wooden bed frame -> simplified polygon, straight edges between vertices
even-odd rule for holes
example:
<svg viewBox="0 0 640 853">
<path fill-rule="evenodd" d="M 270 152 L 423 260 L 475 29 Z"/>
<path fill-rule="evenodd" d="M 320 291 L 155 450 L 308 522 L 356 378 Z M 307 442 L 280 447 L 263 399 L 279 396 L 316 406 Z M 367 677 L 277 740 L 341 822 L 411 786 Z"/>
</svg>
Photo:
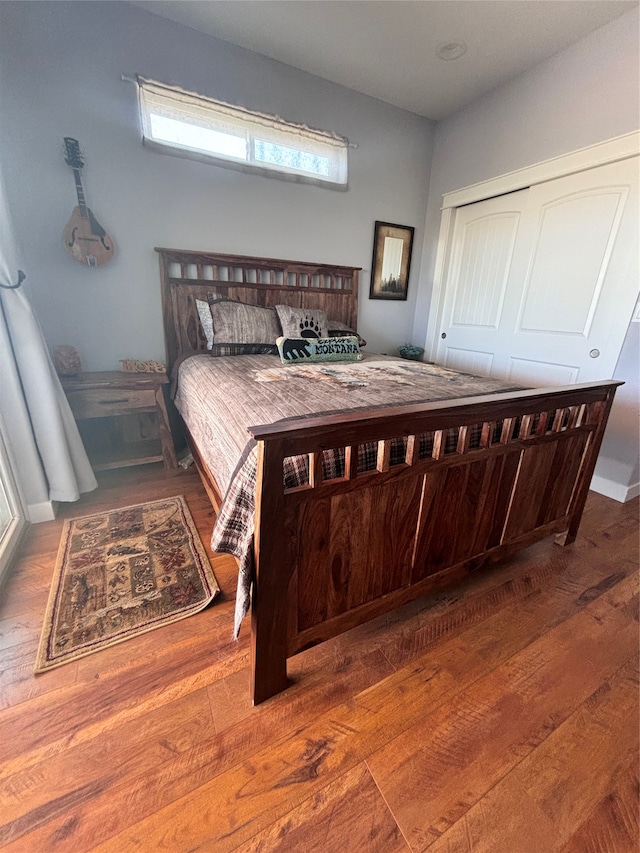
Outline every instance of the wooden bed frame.
<svg viewBox="0 0 640 853">
<path fill-rule="evenodd" d="M 489 561 L 497 560 L 553 533 L 561 546 L 575 540 L 615 390 L 620 381 L 603 382 L 460 399 L 449 402 L 376 409 L 247 427 L 258 443 L 255 539 L 255 577 L 251 613 L 253 701 L 256 705 L 287 687 L 286 658 L 414 599 L 442 588 Z M 205 348 L 193 297 L 206 299 L 209 292 L 264 306 L 283 304 L 321 308 L 356 329 L 358 268 L 157 248 L 160 258 L 168 368 L 185 351 Z M 283 459 L 309 453 L 309 484 L 292 489 L 283 486 Z M 345 447 L 345 477 L 333 480 L 322 479 L 322 451 Z M 377 469 L 365 472 L 357 471 L 359 444 L 378 443 Z M 194 446 L 197 466 L 215 508 L 219 508 L 220 490 Z M 400 436 L 406 438 L 406 456 L 400 464 L 391 464 L 391 442 Z M 418 459 L 418 435 L 433 433 L 433 452 L 429 459 Z M 481 447 L 470 446 L 472 427 L 481 429 Z M 458 438 L 452 451 L 445 442 L 447 430 L 454 430 Z"/>
</svg>

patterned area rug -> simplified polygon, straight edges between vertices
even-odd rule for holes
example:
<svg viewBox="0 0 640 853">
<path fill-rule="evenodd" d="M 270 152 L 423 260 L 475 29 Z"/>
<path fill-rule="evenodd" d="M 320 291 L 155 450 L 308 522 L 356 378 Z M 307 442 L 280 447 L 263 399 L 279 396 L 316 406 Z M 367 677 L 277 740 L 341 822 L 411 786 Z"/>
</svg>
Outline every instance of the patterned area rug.
<svg viewBox="0 0 640 853">
<path fill-rule="evenodd" d="M 186 617 L 203 609 L 218 593 L 219 587 L 184 498 L 179 496 L 65 521 L 39 648 L 35 672 L 42 672 Z"/>
</svg>

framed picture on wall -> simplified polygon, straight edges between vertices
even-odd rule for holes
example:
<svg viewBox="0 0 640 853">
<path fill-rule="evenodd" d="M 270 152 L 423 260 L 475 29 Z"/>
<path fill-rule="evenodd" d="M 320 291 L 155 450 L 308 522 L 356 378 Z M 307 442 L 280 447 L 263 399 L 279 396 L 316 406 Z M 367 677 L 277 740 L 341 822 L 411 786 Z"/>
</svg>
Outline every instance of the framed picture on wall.
<svg viewBox="0 0 640 853">
<path fill-rule="evenodd" d="M 410 268 L 414 228 L 409 226 L 402 226 L 384 222 L 376 221 L 375 225 L 371 281 L 369 298 L 374 299 L 399 300 L 406 300 Z"/>
</svg>

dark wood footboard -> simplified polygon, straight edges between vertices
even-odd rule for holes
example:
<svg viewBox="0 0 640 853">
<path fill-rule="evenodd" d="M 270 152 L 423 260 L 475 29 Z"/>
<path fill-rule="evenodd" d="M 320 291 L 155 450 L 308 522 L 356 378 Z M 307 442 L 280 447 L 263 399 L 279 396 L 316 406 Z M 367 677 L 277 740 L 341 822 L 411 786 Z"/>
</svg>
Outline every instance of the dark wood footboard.
<svg viewBox="0 0 640 853">
<path fill-rule="evenodd" d="M 287 687 L 286 658 L 447 584 L 470 571 L 555 532 L 560 545 L 575 539 L 617 382 L 610 382 L 478 397 L 443 404 L 415 405 L 283 422 L 249 430 L 258 442 L 259 460 L 255 546 L 256 577 L 252 605 L 253 703 L 261 702 Z M 283 486 L 283 459 L 309 453 L 309 483 L 289 490 Z M 323 479 L 322 452 L 334 448 L 345 448 L 345 473 L 340 479 Z M 377 465 L 374 471 L 358 471 L 358 445 L 377 442 Z M 403 439 L 405 448 L 400 459 L 390 451 L 396 439 Z M 428 437 L 429 456 L 420 451 Z"/>
</svg>

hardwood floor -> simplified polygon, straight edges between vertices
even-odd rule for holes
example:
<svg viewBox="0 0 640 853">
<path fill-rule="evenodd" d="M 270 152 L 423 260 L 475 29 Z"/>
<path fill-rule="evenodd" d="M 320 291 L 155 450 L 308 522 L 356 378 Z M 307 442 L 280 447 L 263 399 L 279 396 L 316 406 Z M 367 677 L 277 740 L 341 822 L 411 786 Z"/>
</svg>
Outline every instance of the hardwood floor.
<svg viewBox="0 0 640 853">
<path fill-rule="evenodd" d="M 237 643 L 231 639 L 236 561 L 226 555 L 211 558 L 224 596 L 200 614 L 35 677 L 32 671 L 63 518 L 183 493 L 207 548 L 214 517 L 207 498 L 193 471 L 167 478 L 159 465 L 102 474 L 100 489 L 61 511 L 58 520 L 33 527 L 0 597 L 0 848 L 15 852 L 239 851 L 292 853 L 429 851 L 433 853 L 622 853 L 638 850 L 638 500 L 623 505 L 591 493 L 577 542 L 563 550 L 548 539 L 436 596 L 424 599 L 301 654 L 289 663 L 295 686 L 254 709 L 249 702 L 248 625 Z"/>
</svg>

